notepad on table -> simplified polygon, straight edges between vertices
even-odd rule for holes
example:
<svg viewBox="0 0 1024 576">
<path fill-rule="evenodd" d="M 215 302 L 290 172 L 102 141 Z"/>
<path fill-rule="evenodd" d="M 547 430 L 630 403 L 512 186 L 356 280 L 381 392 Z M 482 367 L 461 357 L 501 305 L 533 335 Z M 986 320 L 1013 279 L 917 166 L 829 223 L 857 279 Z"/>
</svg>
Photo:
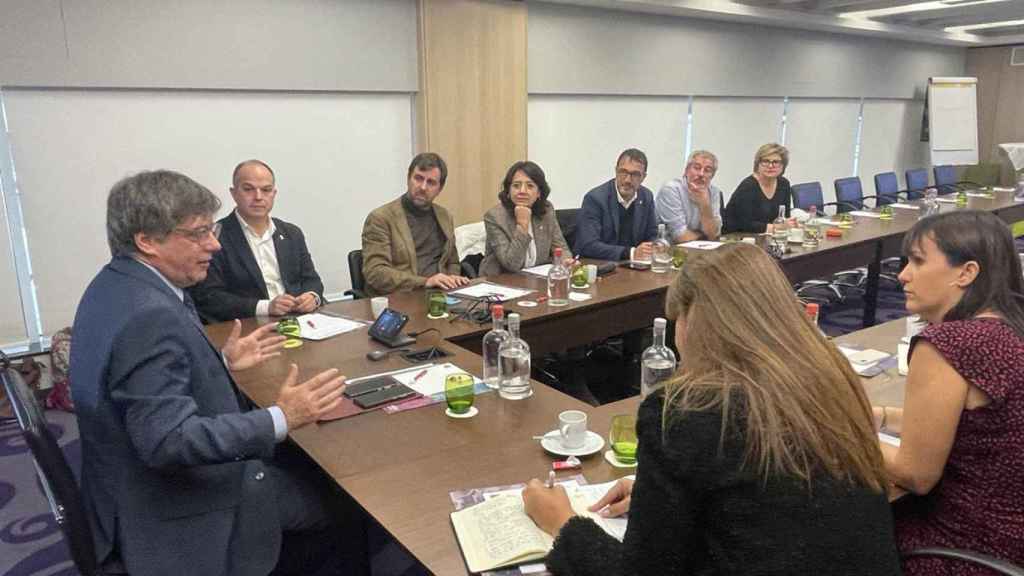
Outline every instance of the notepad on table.
<svg viewBox="0 0 1024 576">
<path fill-rule="evenodd" d="M 300 327 L 300 336 L 305 339 L 312 340 L 323 340 L 336 335 L 366 327 L 366 323 L 339 317 L 318 313 L 303 314 L 297 317 Z"/>
<path fill-rule="evenodd" d="M 900 203 L 893 203 L 889 205 L 894 208 L 908 209 L 919 210 L 920 206 L 910 204 Z"/>
<path fill-rule="evenodd" d="M 520 488 L 491 495 L 483 502 L 451 513 L 451 520 L 469 570 L 474 573 L 540 560 L 546 557 L 553 545 L 553 538 L 538 527 L 525 512 Z M 575 514 L 590 517 L 609 534 L 621 541 L 625 531 L 626 519 L 606 519 L 586 509 L 594 503 L 607 491 L 611 483 L 599 485 L 581 486 L 564 485 Z"/>
<path fill-rule="evenodd" d="M 878 213 L 867 211 L 860 210 L 854 211 L 849 212 L 850 215 L 864 217 L 876 218 L 880 218 L 880 214 Z"/>
</svg>

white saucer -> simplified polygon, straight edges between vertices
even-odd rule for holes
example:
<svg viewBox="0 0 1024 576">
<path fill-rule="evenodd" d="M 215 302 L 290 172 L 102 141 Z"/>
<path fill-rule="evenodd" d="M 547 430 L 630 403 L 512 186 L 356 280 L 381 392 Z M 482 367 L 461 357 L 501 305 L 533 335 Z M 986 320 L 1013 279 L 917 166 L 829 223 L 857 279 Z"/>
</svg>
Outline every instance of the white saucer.
<svg viewBox="0 0 1024 576">
<path fill-rule="evenodd" d="M 432 316 L 428 314 L 427 318 L 431 320 L 436 320 L 449 318 L 449 313 L 445 312 L 443 315 L 439 316 Z"/>
<path fill-rule="evenodd" d="M 613 466 L 619 468 L 635 468 L 636 466 L 635 462 L 631 464 L 622 463 L 615 455 L 613 450 L 607 450 L 604 454 L 606 461 Z"/>
<path fill-rule="evenodd" d="M 541 442 L 542 447 L 549 452 L 557 455 L 566 456 L 587 456 L 596 453 L 602 449 L 604 445 L 604 438 L 598 434 L 592 431 L 587 430 L 587 436 L 583 446 L 576 448 L 565 448 L 562 444 L 560 430 L 554 430 L 545 434 Z"/>
<path fill-rule="evenodd" d="M 448 417 L 460 419 L 472 418 L 478 414 L 478 410 L 476 406 L 471 406 L 465 413 L 459 414 L 452 412 L 450 408 L 446 408 L 445 413 Z"/>
</svg>

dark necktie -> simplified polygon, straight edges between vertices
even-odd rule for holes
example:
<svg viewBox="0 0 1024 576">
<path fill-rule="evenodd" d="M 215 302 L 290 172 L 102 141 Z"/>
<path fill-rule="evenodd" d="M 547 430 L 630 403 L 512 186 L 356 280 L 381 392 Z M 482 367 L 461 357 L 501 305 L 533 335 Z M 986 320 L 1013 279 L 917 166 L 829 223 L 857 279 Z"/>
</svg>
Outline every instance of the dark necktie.
<svg viewBox="0 0 1024 576">
<path fill-rule="evenodd" d="M 186 291 L 183 295 L 183 302 L 186 309 L 191 319 L 198 325 L 202 328 L 202 324 L 193 300 L 189 294 Z"/>
</svg>

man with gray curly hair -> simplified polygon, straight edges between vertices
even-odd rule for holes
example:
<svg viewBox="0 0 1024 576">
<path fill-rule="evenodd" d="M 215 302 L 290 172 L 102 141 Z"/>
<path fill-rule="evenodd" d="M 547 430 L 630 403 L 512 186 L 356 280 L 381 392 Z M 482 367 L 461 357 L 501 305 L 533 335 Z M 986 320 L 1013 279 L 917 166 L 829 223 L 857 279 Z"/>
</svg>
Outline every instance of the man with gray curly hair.
<svg viewBox="0 0 1024 576">
<path fill-rule="evenodd" d="M 94 278 L 80 301 L 74 324 L 70 368 L 82 444 L 82 496 L 92 528 L 98 560 L 108 567 L 122 567 L 132 574 L 180 574 L 183 568 L 190 574 L 267 574 L 277 565 L 282 531 L 320 531 L 332 527 L 321 495 L 292 465 L 280 465 L 286 433 L 309 424 L 339 404 L 345 378 L 332 368 L 298 384 L 298 367 L 292 364 L 273 407 L 257 410 L 235 385 L 232 375 L 280 354 L 283 338 L 274 334 L 274 324 L 266 324 L 243 337 L 238 320 L 221 351 L 208 340 L 185 288 L 204 280 L 212 256 L 220 247 L 211 222 L 221 203 L 209 190 L 182 174 L 165 170 L 138 173 L 115 184 L 108 197 L 107 233 L 112 259 Z"/>
</svg>

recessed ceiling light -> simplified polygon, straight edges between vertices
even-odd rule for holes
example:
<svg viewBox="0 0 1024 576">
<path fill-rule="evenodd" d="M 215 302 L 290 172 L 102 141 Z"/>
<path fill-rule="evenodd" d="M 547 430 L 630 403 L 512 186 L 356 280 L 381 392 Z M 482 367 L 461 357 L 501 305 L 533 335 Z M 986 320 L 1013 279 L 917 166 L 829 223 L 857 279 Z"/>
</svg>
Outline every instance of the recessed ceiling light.
<svg viewBox="0 0 1024 576">
<path fill-rule="evenodd" d="M 838 16 L 846 18 L 850 18 L 867 19 L 907 13 L 956 8 L 1007 1 L 1009 0 L 934 0 L 932 1 L 922 2 L 893 7 L 840 13 Z"/>
<path fill-rule="evenodd" d="M 962 32 L 985 29 L 1019 26 L 1024 26 L 1024 19 L 1017 20 L 1011 20 L 1001 21 L 982 23 L 970 25 L 952 26 L 944 28 L 945 31 L 950 32 Z"/>
</svg>

